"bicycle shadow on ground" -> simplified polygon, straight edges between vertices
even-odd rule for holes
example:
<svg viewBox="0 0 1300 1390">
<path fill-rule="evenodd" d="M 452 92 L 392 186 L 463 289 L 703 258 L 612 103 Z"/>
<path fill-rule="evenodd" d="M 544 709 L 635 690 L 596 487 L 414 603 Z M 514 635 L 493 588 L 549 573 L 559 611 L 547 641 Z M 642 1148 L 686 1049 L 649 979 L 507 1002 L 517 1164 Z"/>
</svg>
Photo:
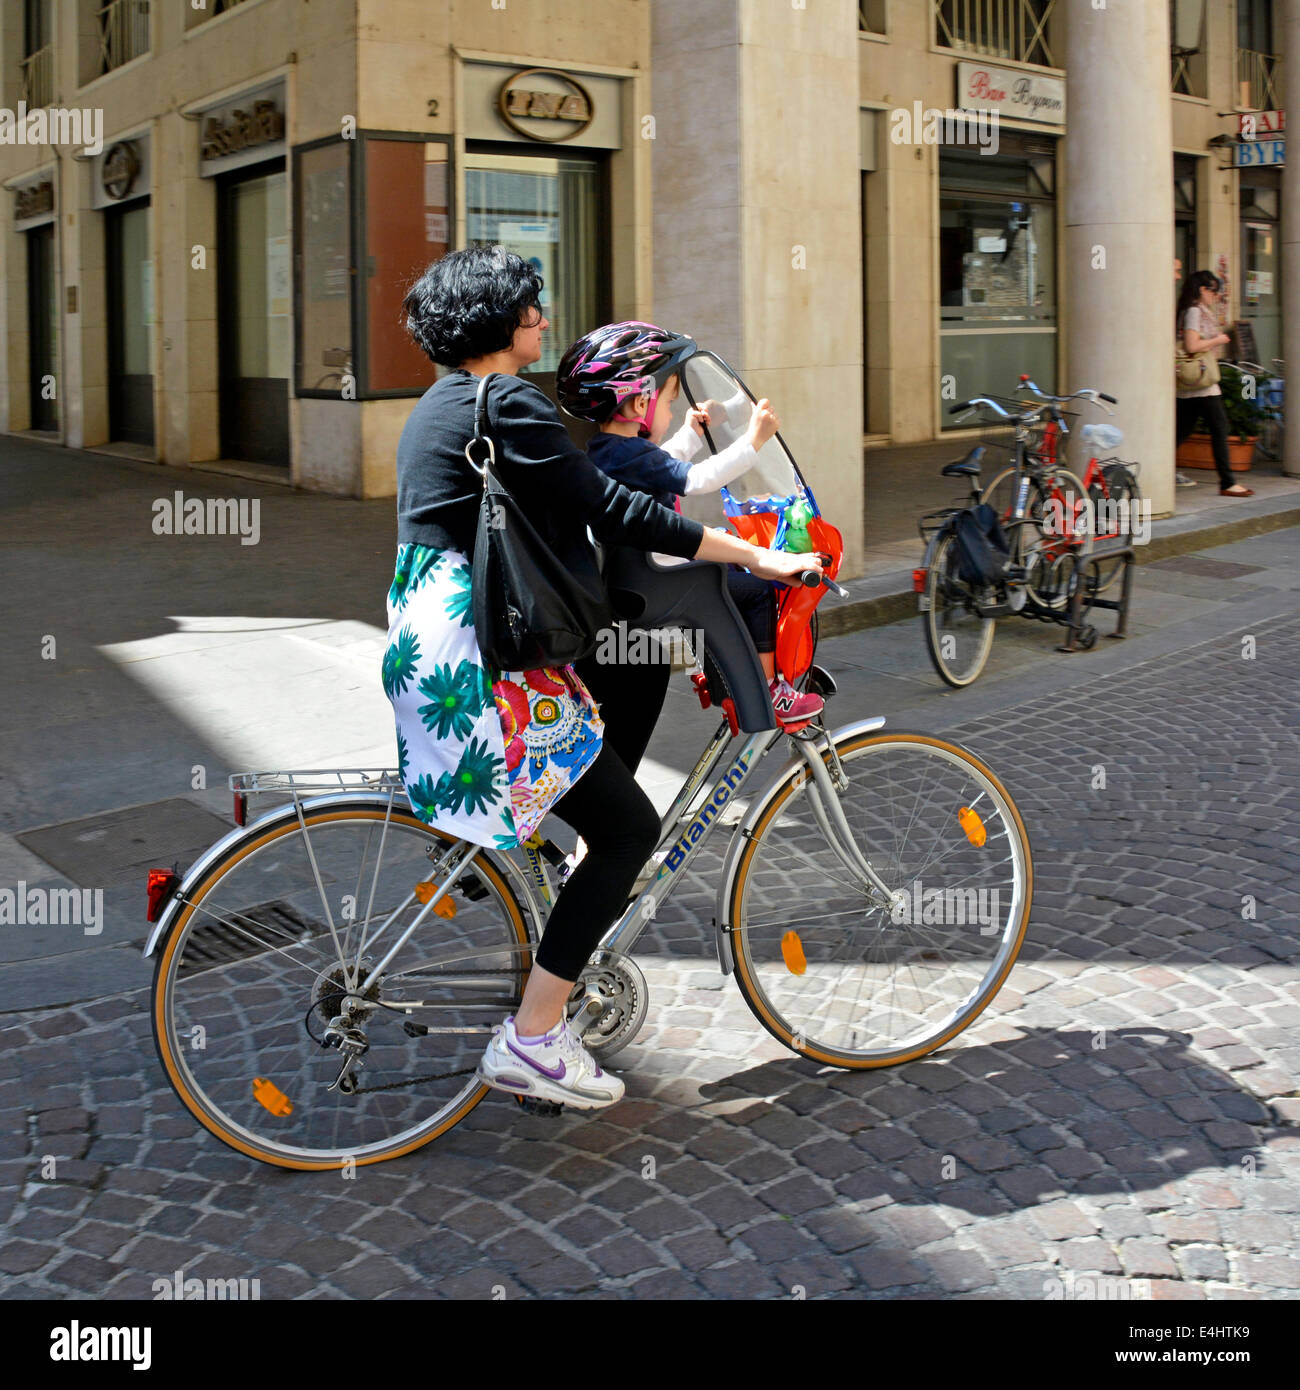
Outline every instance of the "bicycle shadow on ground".
<svg viewBox="0 0 1300 1390">
<path fill-rule="evenodd" d="M 1208 1169 L 1225 1180 L 1268 1173 L 1264 1152 L 1271 1138 L 1296 1131 L 1231 1075 L 1190 1050 L 1191 1035 L 1155 1028 L 1096 1030 L 1032 1028 L 1015 1041 L 961 1047 L 897 1069 L 846 1073 L 792 1057 L 752 1067 L 700 1088 L 700 1119 L 718 1119 L 778 1146 L 799 1165 L 831 1181 L 840 1195 L 854 1201 L 886 1198 L 899 1203 L 942 1203 L 982 1215 L 1034 1205 L 1054 1196 L 1147 1192 Z M 860 1162 L 849 1164 L 850 1149 L 859 1152 Z M 743 1180 L 743 1160 L 732 1169 Z"/>
</svg>

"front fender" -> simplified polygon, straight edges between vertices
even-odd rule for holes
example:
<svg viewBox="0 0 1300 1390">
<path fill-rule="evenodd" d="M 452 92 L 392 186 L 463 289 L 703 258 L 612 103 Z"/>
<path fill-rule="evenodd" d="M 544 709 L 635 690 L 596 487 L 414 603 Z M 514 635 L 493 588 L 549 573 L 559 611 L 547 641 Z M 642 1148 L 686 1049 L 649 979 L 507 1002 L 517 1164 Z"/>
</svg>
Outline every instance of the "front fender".
<svg viewBox="0 0 1300 1390">
<path fill-rule="evenodd" d="M 737 928 L 730 918 L 730 904 L 741 855 L 754 829 L 792 773 L 805 764 L 802 756 L 793 756 L 780 770 L 765 790 L 752 801 L 731 840 L 725 857 L 715 909 L 716 943 L 720 967 L 724 975 L 734 972 L 734 955 L 731 943 L 731 933 Z M 837 727 L 828 733 L 831 743 L 836 746 L 866 733 L 874 732 L 885 726 L 885 716 L 877 716 Z"/>
</svg>

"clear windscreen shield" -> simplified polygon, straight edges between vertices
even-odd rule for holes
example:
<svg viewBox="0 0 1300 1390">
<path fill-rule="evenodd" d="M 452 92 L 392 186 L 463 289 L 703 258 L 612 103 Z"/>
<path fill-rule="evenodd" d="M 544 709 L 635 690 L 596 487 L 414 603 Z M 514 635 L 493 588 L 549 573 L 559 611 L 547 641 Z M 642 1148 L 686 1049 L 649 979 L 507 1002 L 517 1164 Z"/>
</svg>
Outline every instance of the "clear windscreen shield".
<svg viewBox="0 0 1300 1390">
<path fill-rule="evenodd" d="M 688 359 L 679 372 L 681 386 L 672 404 L 669 436 L 677 433 L 686 422 L 687 413 L 694 407 L 708 408 L 709 423 L 690 462 L 698 462 L 712 454 L 721 453 L 747 437 L 755 405 L 736 376 L 717 359 L 704 352 Z M 790 454 L 775 435 L 759 449 L 754 463 L 725 486 L 735 508 L 767 512 L 806 495 L 804 486 Z M 724 526 L 728 518 L 723 495 L 715 491 L 681 498 L 682 513 L 709 526 Z"/>
</svg>

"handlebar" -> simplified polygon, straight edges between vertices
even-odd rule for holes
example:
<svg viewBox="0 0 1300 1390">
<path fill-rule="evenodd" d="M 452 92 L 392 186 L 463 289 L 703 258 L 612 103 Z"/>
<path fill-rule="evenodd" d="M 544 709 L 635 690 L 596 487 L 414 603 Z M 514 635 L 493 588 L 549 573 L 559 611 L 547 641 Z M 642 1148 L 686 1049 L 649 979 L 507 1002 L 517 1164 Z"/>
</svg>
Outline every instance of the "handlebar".
<svg viewBox="0 0 1300 1390">
<path fill-rule="evenodd" d="M 972 409 L 978 405 L 985 405 L 992 409 L 1006 419 L 1013 419 L 1012 415 L 997 402 L 988 397 L 978 396 L 954 405 L 950 409 L 950 414 L 957 414 Z"/>
<path fill-rule="evenodd" d="M 1032 392 L 1046 402 L 1061 403 L 1081 398 L 1090 400 L 1097 404 L 1107 402 L 1113 405 L 1118 403 L 1117 399 L 1111 395 L 1091 388 L 1084 388 L 1069 395 L 1052 395 L 1045 392 L 1026 375 L 1022 374 L 1019 379 L 1021 387 Z M 1107 414 L 1114 414 L 1114 411 L 1107 410 Z"/>
<path fill-rule="evenodd" d="M 825 573 L 810 569 L 801 572 L 792 582 L 811 588 L 823 584 L 840 598 L 847 598 L 851 597 L 848 591 L 839 585 Z M 816 558 L 822 559 L 824 563 L 829 563 L 831 557 L 820 555 Z"/>
</svg>

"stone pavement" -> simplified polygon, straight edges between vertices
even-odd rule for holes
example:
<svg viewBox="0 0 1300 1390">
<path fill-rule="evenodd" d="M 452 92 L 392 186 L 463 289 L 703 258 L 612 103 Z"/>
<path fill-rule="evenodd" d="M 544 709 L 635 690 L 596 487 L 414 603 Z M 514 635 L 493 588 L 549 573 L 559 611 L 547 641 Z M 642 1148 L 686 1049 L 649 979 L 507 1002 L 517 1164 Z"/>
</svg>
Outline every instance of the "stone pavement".
<svg viewBox="0 0 1300 1390">
<path fill-rule="evenodd" d="M 531 1119 L 492 1095 L 457 1128 L 414 1155 L 343 1178 L 258 1167 L 198 1131 L 165 1086 L 153 1055 L 144 988 L 33 1010 L 11 991 L 0 1047 L 0 1200 L 8 1227 L 0 1258 L 3 1297 L 148 1297 L 154 1279 L 187 1276 L 259 1279 L 262 1298 L 719 1297 L 1090 1297 L 1104 1279 L 1109 1297 L 1296 1298 L 1300 1173 L 1300 856 L 1294 813 L 1300 779 L 1300 610 L 1294 530 L 1225 548 L 1188 569 L 1153 566 L 1147 613 L 1167 603 L 1167 623 L 1083 657 L 1054 657 L 1047 629 L 1002 623 L 988 680 L 967 692 L 943 692 L 925 672 L 915 623 L 827 641 L 823 655 L 841 683 L 840 721 L 887 707 L 902 727 L 949 728 L 1005 778 L 1029 826 L 1038 870 L 1034 911 L 1021 961 L 985 1016 L 936 1056 L 897 1070 L 853 1074 L 826 1070 L 789 1054 L 763 1033 L 717 968 L 708 927 L 718 860 L 702 864 L 637 945 L 653 996 L 646 1030 L 619 1059 L 629 1097 L 598 1118 Z M 680 730 L 666 727 L 650 750 L 661 766 L 679 761 Z"/>
</svg>

